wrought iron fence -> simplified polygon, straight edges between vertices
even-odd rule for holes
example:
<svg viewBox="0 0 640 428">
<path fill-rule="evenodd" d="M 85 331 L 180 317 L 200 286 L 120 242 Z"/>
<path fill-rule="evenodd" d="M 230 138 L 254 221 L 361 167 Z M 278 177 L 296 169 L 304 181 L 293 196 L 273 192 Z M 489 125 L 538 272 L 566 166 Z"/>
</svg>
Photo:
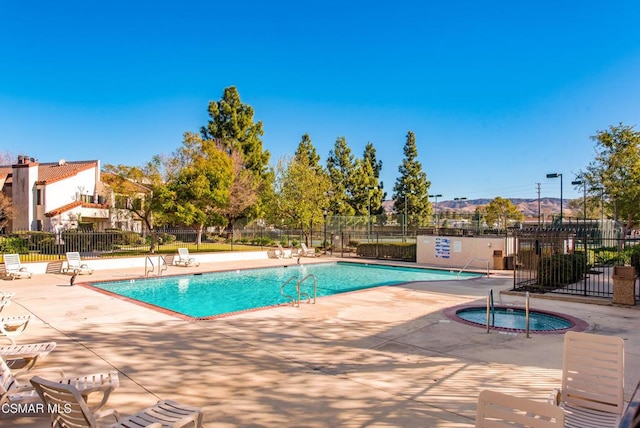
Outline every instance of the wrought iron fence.
<svg viewBox="0 0 640 428">
<path fill-rule="evenodd" d="M 599 228 L 586 228 L 545 230 L 521 230 L 514 233 L 516 240 L 516 263 L 514 275 L 514 289 L 545 293 L 549 292 L 575 295 L 611 298 L 614 293 L 613 275 L 615 266 L 624 265 L 634 265 L 636 273 L 640 272 L 640 243 L 638 239 L 616 236 L 615 231 L 607 233 Z M 637 280 L 635 292 L 636 299 L 639 294 Z"/>
</svg>

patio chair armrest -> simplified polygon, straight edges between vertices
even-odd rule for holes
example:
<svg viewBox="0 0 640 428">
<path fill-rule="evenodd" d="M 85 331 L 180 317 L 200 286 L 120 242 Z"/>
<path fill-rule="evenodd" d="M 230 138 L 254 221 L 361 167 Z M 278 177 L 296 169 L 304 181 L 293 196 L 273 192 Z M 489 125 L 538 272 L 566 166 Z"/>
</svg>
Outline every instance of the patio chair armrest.
<svg viewBox="0 0 640 428">
<path fill-rule="evenodd" d="M 562 395 L 561 394 L 561 390 L 558 388 L 554 388 L 547 398 L 547 402 L 552 405 L 559 406 L 561 402 Z"/>
<path fill-rule="evenodd" d="M 105 418 L 109 416 L 113 416 L 114 417 L 116 422 L 119 421 L 120 417 L 119 413 L 114 409 L 106 409 L 102 410 L 99 410 L 93 413 L 96 420 L 104 419 Z"/>
</svg>

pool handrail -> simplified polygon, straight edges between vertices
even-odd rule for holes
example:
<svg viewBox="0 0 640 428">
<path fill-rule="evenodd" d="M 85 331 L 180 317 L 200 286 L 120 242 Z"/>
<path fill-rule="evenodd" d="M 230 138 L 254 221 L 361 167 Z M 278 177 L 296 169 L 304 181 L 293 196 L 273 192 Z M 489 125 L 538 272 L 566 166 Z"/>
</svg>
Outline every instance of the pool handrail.
<svg viewBox="0 0 640 428">
<path fill-rule="evenodd" d="M 486 262 L 487 268 L 487 272 L 486 274 L 488 278 L 490 274 L 489 265 L 489 261 L 488 259 L 480 258 L 472 258 L 469 262 L 464 265 L 464 267 L 459 270 L 457 274 L 456 278 L 459 278 L 459 276 L 472 262 L 477 260 Z"/>
<path fill-rule="evenodd" d="M 298 277 L 294 275 L 286 280 L 280 287 L 280 292 L 282 296 L 291 300 L 291 304 L 296 307 L 296 301 L 294 297 L 284 293 L 284 287 L 291 282 L 295 280 L 296 282 L 296 290 L 300 291 L 299 290 L 299 281 Z M 299 296 L 298 298 L 298 307 L 299 305 Z"/>
<path fill-rule="evenodd" d="M 168 265 L 165 259 L 162 255 L 159 255 L 158 258 L 158 276 L 161 276 L 163 271 L 167 271 L 168 269 Z"/>
<path fill-rule="evenodd" d="M 145 260 L 145 277 L 148 277 L 150 273 L 154 271 L 155 269 L 154 263 L 153 262 L 149 256 L 147 256 Z M 151 266 L 151 268 L 149 270 L 148 264 L 152 265 Z"/>
<path fill-rule="evenodd" d="M 314 274 L 307 274 L 303 279 L 298 282 L 298 305 L 300 302 L 300 295 L 301 297 L 300 287 L 307 279 L 312 278 L 313 280 L 313 304 L 317 303 L 316 302 L 317 290 L 317 280 Z M 306 295 L 308 299 L 308 302 L 310 302 L 310 297 L 308 293 L 301 293 Z"/>
</svg>

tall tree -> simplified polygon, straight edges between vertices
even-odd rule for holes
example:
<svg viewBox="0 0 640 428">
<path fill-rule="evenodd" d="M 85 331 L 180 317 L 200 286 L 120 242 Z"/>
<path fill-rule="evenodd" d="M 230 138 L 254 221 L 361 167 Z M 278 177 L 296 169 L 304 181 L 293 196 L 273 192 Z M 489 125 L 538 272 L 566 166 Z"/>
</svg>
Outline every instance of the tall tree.
<svg viewBox="0 0 640 428">
<path fill-rule="evenodd" d="M 297 148 L 294 157 L 299 160 L 302 157 L 307 157 L 309 167 L 318 172 L 324 172 L 323 167 L 319 164 L 320 160 L 320 156 L 318 155 L 316 150 L 309 135 L 305 133 L 301 138 L 301 140 Z"/>
<path fill-rule="evenodd" d="M 380 179 L 380 175 L 382 168 L 383 162 L 377 160 L 376 150 L 371 142 L 368 142 L 364 149 L 363 159 L 364 163 L 368 163 L 371 167 L 372 173 L 375 178 L 375 184 L 373 185 L 374 189 L 372 190 L 371 201 L 372 207 L 371 209 L 373 214 L 382 214 L 383 211 L 382 202 L 386 197 L 386 193 L 384 190 L 384 183 Z"/>
<path fill-rule="evenodd" d="M 219 101 L 210 101 L 208 108 L 209 120 L 206 126 L 201 128 L 201 135 L 203 140 L 214 140 L 223 145 L 229 152 L 240 153 L 242 157 L 232 159 L 235 169 L 234 189 L 243 191 L 237 199 L 232 191 L 230 206 L 226 216 L 231 224 L 240 217 L 257 217 L 262 216 L 266 200 L 272 195 L 273 173 L 269 166 L 270 153 L 264 149 L 261 138 L 264 133 L 262 121 L 254 122 L 254 110 L 252 106 L 242 103 L 237 87 L 231 86 L 224 89 L 223 96 Z M 242 170 L 250 171 L 250 177 L 238 169 L 241 164 Z"/>
<path fill-rule="evenodd" d="M 428 199 L 428 193 L 431 183 L 427 179 L 426 173 L 422 169 L 421 163 L 417 160 L 418 154 L 415 135 L 412 131 L 408 131 L 403 151 L 404 153 L 404 158 L 399 168 L 399 175 L 394 186 L 394 193 L 393 197 L 395 210 L 397 214 L 405 216 L 408 224 L 419 225 L 423 225 L 428 224 L 432 210 L 431 205 Z"/>
<path fill-rule="evenodd" d="M 166 191 L 163 195 L 163 205 L 166 211 L 175 222 L 191 227 L 198 231 L 198 241 L 199 243 L 205 226 L 223 226 L 227 224 L 227 220 L 224 215 L 225 209 L 229 208 L 230 190 L 233 182 L 234 174 L 233 163 L 228 150 L 217 140 L 204 140 L 200 135 L 192 133 L 185 133 L 183 145 L 175 154 L 175 164 L 179 165 L 166 187 Z"/>
<path fill-rule="evenodd" d="M 521 221 L 524 219 L 524 215 L 518 210 L 517 206 L 513 205 L 509 199 L 505 199 L 500 197 L 496 197 L 486 206 L 485 213 L 485 220 L 488 225 L 496 225 L 498 229 L 506 229 L 510 221 Z"/>
<path fill-rule="evenodd" d="M 622 220 L 626 230 L 633 228 L 640 220 L 640 208 L 638 204 L 640 197 L 640 132 L 634 130 L 634 126 L 626 126 L 621 123 L 617 126 L 611 126 L 607 131 L 598 131 L 595 136 L 590 137 L 596 142 L 596 156 L 583 175 L 589 185 L 588 192 L 594 196 L 600 195 L 603 190 L 607 198 L 607 204 L 617 218 Z"/>
<path fill-rule="evenodd" d="M 314 227 L 323 223 L 323 210 L 328 204 L 328 192 L 331 185 L 325 172 L 318 174 L 313 165 L 309 164 L 310 158 L 302 154 L 291 159 L 281 159 L 276 168 L 276 176 L 274 190 L 275 196 L 272 207 L 275 211 L 274 216 L 278 216 L 282 220 L 283 224 L 292 227 L 301 227 L 306 244 L 310 245 L 310 238 Z"/>
<path fill-rule="evenodd" d="M 352 199 L 354 192 L 352 179 L 355 166 L 355 162 L 354 157 L 348 145 L 345 137 L 339 137 L 330 151 L 326 162 L 332 191 L 330 206 L 330 211 L 335 214 L 339 215 L 348 216 L 354 215 L 356 211 L 352 204 Z"/>
<path fill-rule="evenodd" d="M 260 137 L 264 134 L 262 121 L 254 122 L 254 109 L 250 105 L 242 103 L 238 90 L 234 85 L 224 89 L 222 98 L 218 101 L 211 101 L 208 108 L 209 120 L 206 126 L 201 128 L 201 135 L 203 140 L 216 140 L 222 143 L 226 148 L 239 150 L 243 155 L 246 168 L 253 172 L 257 177 L 264 177 L 268 172 L 268 166 L 270 155 L 268 151 L 263 149 L 263 144 Z"/>
</svg>

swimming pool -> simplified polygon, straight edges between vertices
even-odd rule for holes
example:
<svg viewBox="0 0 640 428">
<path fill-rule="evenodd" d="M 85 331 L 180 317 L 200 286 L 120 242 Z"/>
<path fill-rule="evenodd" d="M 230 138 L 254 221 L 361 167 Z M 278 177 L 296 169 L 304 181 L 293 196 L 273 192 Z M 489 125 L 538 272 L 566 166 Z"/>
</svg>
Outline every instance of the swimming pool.
<svg viewBox="0 0 640 428">
<path fill-rule="evenodd" d="M 268 268 L 249 269 L 185 275 L 126 280 L 124 281 L 91 283 L 93 287 L 191 317 L 201 318 L 290 303 L 289 299 L 281 295 L 280 288 L 283 283 L 293 277 L 302 279 L 308 275 L 314 275 L 317 282 L 317 297 L 376 287 L 417 281 L 456 280 L 459 273 L 440 270 L 339 262 L 315 264 L 296 265 Z M 303 282 L 303 291 L 312 294 L 313 280 Z M 482 276 L 480 274 L 461 272 L 458 278 L 463 279 Z M 284 290 L 288 294 L 293 294 L 295 289 L 295 280 Z"/>
</svg>

